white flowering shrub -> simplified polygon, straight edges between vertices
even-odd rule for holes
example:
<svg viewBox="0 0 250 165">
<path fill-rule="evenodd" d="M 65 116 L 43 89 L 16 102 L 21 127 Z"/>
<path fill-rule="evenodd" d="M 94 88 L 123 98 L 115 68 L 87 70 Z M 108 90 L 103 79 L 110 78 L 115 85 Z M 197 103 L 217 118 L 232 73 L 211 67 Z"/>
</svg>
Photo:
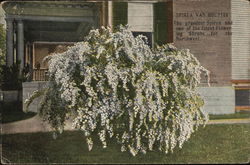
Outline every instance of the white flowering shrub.
<svg viewBox="0 0 250 165">
<path fill-rule="evenodd" d="M 26 102 L 28 106 L 35 96 L 42 94 L 44 95 L 40 112 L 43 117 L 48 120 L 52 127 L 59 131 L 63 130 L 64 122 L 68 116 L 73 117 L 73 127 L 83 131 L 90 151 L 94 145 L 93 136 L 98 135 L 101 142 L 104 148 L 108 146 L 107 139 L 111 138 L 115 139 L 121 145 L 121 151 L 130 151 L 133 156 L 140 152 L 145 153 L 149 150 L 153 150 L 157 149 L 167 153 L 171 151 L 177 146 L 182 147 L 183 143 L 189 139 L 191 135 L 201 124 L 205 124 L 207 120 L 207 114 L 202 110 L 203 100 L 195 89 L 200 82 L 202 72 L 207 73 L 208 71 L 202 67 L 195 57 L 187 50 L 178 50 L 172 45 L 165 45 L 151 50 L 149 46 L 145 43 L 147 40 L 144 36 L 133 37 L 131 31 L 126 27 L 121 27 L 118 31 L 113 33 L 109 28 L 102 27 L 100 30 L 91 30 L 89 34 L 82 43 L 80 42 L 69 48 L 66 52 L 54 55 L 49 57 L 49 78 L 50 82 L 47 88 L 41 91 L 38 91 Z"/>
</svg>

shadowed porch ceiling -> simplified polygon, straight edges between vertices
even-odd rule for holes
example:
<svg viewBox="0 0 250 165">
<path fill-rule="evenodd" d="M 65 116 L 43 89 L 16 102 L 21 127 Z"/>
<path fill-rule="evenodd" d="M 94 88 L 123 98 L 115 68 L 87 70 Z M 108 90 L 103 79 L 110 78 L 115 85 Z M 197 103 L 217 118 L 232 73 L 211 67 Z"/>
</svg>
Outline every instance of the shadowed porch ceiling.
<svg viewBox="0 0 250 165">
<path fill-rule="evenodd" d="M 93 26 L 89 23 L 85 22 L 62 22 L 42 21 L 26 21 L 24 22 L 25 34 L 25 39 L 32 42 L 34 41 L 38 41 L 59 42 L 71 42 L 82 41 L 84 37 L 89 31 L 92 27 Z"/>
</svg>

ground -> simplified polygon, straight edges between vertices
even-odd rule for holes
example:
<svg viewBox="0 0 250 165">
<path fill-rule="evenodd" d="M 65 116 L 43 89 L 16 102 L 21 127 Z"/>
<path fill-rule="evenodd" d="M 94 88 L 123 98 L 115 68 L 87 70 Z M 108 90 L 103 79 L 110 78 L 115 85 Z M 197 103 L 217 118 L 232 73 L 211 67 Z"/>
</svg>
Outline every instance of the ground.
<svg viewBox="0 0 250 165">
<path fill-rule="evenodd" d="M 82 132 L 76 131 L 66 131 L 55 140 L 52 137 L 52 133 L 12 134 L 14 135 L 2 135 L 3 157 L 14 163 L 237 163 L 245 163 L 250 161 L 250 124 L 229 124 L 221 125 L 209 125 L 204 128 L 200 127 L 198 131 L 194 133 L 189 141 L 185 143 L 182 149 L 175 149 L 174 153 L 165 154 L 154 151 L 147 153 L 146 155 L 140 154 L 134 158 L 129 152 L 120 152 L 120 147 L 111 140 L 109 146 L 104 150 L 99 143 L 93 147 L 93 151 L 88 151 L 87 145 L 85 143 Z"/>
<path fill-rule="evenodd" d="M 92 151 L 88 151 L 88 148 L 83 137 L 83 133 L 79 131 L 66 131 L 55 140 L 53 139 L 52 132 L 44 132 L 22 133 L 2 134 L 2 162 L 21 163 L 246 163 L 250 161 L 250 113 L 245 112 L 228 115 L 210 115 L 211 120 L 205 128 L 201 127 L 191 137 L 189 141 L 185 143 L 182 149 L 175 149 L 175 151 L 166 155 L 156 151 L 148 152 L 146 155 L 140 154 L 134 158 L 129 152 L 120 152 L 120 146 L 111 139 L 107 149 L 103 149 L 99 142 L 94 146 Z M 30 118 L 21 122 L 24 122 L 34 120 L 38 120 L 37 116 L 33 117 L 22 112 L 18 103 L 13 104 L 5 104 L 1 110 L 3 120 L 10 118 L 10 120 L 15 121 Z M 23 113 L 24 116 L 18 119 L 14 116 Z M 13 123 L 2 124 L 2 130 L 7 125 L 13 125 Z M 14 122 L 15 124 L 22 121 Z M 231 123 L 239 123 L 237 124 L 229 124 Z M 6 111 L 7 108 L 11 111 Z"/>
</svg>

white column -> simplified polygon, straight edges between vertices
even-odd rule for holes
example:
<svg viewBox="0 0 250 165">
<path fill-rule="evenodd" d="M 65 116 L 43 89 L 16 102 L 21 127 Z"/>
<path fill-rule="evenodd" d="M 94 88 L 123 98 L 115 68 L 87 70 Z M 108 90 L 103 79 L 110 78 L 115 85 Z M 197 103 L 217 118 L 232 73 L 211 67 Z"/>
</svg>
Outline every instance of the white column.
<svg viewBox="0 0 250 165">
<path fill-rule="evenodd" d="M 112 1 L 108 1 L 108 25 L 112 30 L 113 28 L 113 8 L 112 4 L 113 2 Z"/>
<path fill-rule="evenodd" d="M 23 22 L 22 20 L 18 20 L 17 25 L 17 58 L 19 62 L 20 60 L 20 70 L 21 72 L 24 66 L 24 27 Z"/>
<path fill-rule="evenodd" d="M 14 38 L 13 35 L 13 20 L 11 19 L 6 19 L 7 32 L 6 33 L 6 49 L 7 47 L 6 52 L 6 62 L 7 66 L 9 66 L 13 65 L 14 58 L 13 49 L 13 41 L 14 43 L 13 38 Z"/>
</svg>

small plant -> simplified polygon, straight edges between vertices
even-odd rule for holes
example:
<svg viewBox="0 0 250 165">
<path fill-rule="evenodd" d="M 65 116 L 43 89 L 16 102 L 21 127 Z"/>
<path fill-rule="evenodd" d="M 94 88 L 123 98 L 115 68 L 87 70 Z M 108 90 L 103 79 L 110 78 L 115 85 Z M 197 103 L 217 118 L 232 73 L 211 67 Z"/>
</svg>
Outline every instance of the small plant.
<svg viewBox="0 0 250 165">
<path fill-rule="evenodd" d="M 26 102 L 27 107 L 34 98 L 43 95 L 40 112 L 44 119 L 48 121 L 55 130 L 59 132 L 63 131 L 65 120 L 69 117 L 73 117 L 73 127 L 83 131 L 90 151 L 94 145 L 93 136 L 98 135 L 104 148 L 108 147 L 107 138 L 114 138 L 121 146 L 121 151 L 130 151 L 134 156 L 140 152 L 145 153 L 149 150 L 157 149 L 166 153 L 173 150 L 177 145 L 181 148 L 184 142 L 188 140 L 193 132 L 197 129 L 199 125 L 205 124 L 207 120 L 207 114 L 203 111 L 202 107 L 204 103 L 196 88 L 200 82 L 202 73 L 208 73 L 208 71 L 202 67 L 197 59 L 187 50 L 179 50 L 171 44 L 165 45 L 152 49 L 146 44 L 147 38 L 141 35 L 134 37 L 129 29 L 121 26 L 117 32 L 113 32 L 108 28 L 103 27 L 99 30 L 91 30 L 89 34 L 82 43 L 80 42 L 69 48 L 66 52 L 49 56 L 49 78 L 50 82 L 47 87 L 42 90 L 35 92 Z"/>
<path fill-rule="evenodd" d="M 3 24 L 0 24 L 0 83 L 3 79 L 3 74 L 2 76 L 3 68 L 3 67 L 5 63 L 5 58 L 6 48 L 6 44 L 5 31 L 3 27 Z"/>
<path fill-rule="evenodd" d="M 20 66 L 19 68 L 20 62 L 19 62 L 9 66 L 3 65 L 2 67 L 2 71 L 0 73 L 2 76 L 3 77 L 0 83 L 1 87 L 1 89 L 6 90 L 21 90 L 22 88 L 22 82 L 26 81 L 29 78 L 26 76 L 29 72 L 29 66 L 27 65 L 22 69 L 22 73 L 20 75 Z"/>
</svg>

